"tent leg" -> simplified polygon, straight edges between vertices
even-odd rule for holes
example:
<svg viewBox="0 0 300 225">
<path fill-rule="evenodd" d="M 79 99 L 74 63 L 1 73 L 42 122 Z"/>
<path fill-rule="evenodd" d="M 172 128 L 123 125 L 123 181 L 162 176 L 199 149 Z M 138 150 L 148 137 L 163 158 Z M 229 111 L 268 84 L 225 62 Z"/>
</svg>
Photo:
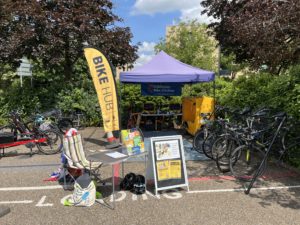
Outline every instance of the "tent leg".
<svg viewBox="0 0 300 225">
<path fill-rule="evenodd" d="M 121 118 L 122 120 L 121 112 L 123 113 L 125 112 L 122 112 L 122 105 L 121 107 L 122 103 L 121 105 L 122 101 L 122 90 L 123 86 L 122 82 L 118 83 L 120 84 L 119 93 L 119 117 L 120 131 L 122 130 L 122 122 Z"/>
<path fill-rule="evenodd" d="M 214 78 L 213 83 L 213 96 L 214 100 L 213 109 L 213 115 L 214 113 L 213 118 L 215 119 L 216 116 L 215 113 L 216 106 L 215 108 L 216 104 L 216 83 Z"/>
</svg>

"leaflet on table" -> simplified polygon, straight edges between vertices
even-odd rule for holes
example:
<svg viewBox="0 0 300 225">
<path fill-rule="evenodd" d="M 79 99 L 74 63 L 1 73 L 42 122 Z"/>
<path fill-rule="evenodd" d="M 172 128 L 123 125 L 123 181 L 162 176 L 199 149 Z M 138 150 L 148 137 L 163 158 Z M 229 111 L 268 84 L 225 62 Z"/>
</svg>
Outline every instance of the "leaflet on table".
<svg viewBox="0 0 300 225">
<path fill-rule="evenodd" d="M 119 152 L 109 152 L 111 153 L 106 153 L 106 155 L 111 157 L 114 158 L 121 158 L 126 157 L 126 155 Z"/>
<path fill-rule="evenodd" d="M 168 140 L 166 141 L 159 141 L 155 142 L 155 146 L 156 158 L 158 160 L 162 160 L 171 159 L 180 158 L 180 152 L 178 140 Z"/>
<path fill-rule="evenodd" d="M 140 133 L 138 130 L 133 130 L 127 129 L 129 130 L 122 130 L 121 133 L 122 141 L 126 148 L 128 156 L 129 155 L 133 155 L 142 153 L 145 151 L 144 147 L 144 143 Z"/>
<path fill-rule="evenodd" d="M 179 160 L 164 160 L 166 161 L 161 161 L 156 163 L 158 179 L 158 181 L 170 179 L 181 179 L 181 161 Z"/>
</svg>

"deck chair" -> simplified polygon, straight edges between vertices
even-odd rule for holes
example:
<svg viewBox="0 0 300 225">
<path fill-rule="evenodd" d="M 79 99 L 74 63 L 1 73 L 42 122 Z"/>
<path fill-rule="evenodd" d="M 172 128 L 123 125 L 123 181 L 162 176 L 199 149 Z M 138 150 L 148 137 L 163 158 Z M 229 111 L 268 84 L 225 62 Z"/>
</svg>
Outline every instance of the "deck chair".
<svg viewBox="0 0 300 225">
<path fill-rule="evenodd" d="M 83 171 L 84 169 L 80 164 L 79 166 L 77 156 L 72 150 L 72 154 L 71 155 L 69 139 L 66 137 L 64 137 L 63 140 L 63 148 L 62 157 L 64 158 L 62 167 L 63 171 L 63 187 L 66 191 L 68 189 L 67 180 L 66 182 L 66 177 L 68 174 L 74 183 L 76 179 L 74 177 L 70 172 L 69 174 L 69 169 L 79 169 Z"/>
<path fill-rule="evenodd" d="M 100 178 L 100 174 L 99 172 L 100 168 L 103 164 L 99 162 L 91 162 L 86 159 L 85 153 L 83 148 L 81 136 L 80 134 L 76 134 L 76 135 L 64 137 L 63 141 L 64 149 L 63 153 L 66 158 L 68 162 L 68 165 L 64 167 L 65 170 L 69 165 L 69 167 L 73 168 L 80 169 L 84 172 L 87 172 L 92 176 L 98 181 L 100 181 L 103 183 Z M 65 176 L 64 179 L 64 187 L 66 187 L 65 184 Z M 65 171 L 64 176 L 66 175 L 66 171 Z"/>
</svg>

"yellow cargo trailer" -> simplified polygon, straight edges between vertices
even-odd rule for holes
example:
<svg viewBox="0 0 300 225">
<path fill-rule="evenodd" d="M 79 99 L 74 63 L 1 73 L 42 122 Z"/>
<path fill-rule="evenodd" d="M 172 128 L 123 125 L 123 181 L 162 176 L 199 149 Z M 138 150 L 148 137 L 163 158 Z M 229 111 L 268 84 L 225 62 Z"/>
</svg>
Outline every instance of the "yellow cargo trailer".
<svg viewBox="0 0 300 225">
<path fill-rule="evenodd" d="M 187 132 L 194 136 L 198 129 L 199 130 L 202 124 L 201 123 L 201 113 L 213 113 L 214 109 L 214 99 L 211 97 L 203 96 L 201 97 L 189 97 L 183 98 L 182 109 L 182 121 L 183 123 L 186 127 Z"/>
</svg>

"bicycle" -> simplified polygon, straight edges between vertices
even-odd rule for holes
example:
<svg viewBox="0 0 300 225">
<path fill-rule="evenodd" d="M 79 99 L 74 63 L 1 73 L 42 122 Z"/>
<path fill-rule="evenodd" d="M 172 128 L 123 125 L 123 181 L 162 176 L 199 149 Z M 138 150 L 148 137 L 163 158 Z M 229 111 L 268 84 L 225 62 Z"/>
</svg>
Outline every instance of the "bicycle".
<svg viewBox="0 0 300 225">
<path fill-rule="evenodd" d="M 34 122 L 38 124 L 40 126 L 48 126 L 52 128 L 52 129 L 56 129 L 60 131 L 60 132 L 64 134 L 67 130 L 75 126 L 71 118 L 69 117 L 63 117 L 62 114 L 61 110 L 57 109 L 53 109 L 42 113 L 38 113 L 35 115 L 33 117 Z"/>
<path fill-rule="evenodd" d="M 201 113 L 201 127 L 196 133 L 193 139 L 193 149 L 201 154 L 205 154 L 208 158 L 211 158 L 210 154 L 204 150 L 205 145 L 204 144 L 205 140 L 209 139 L 207 138 L 213 138 L 210 136 L 220 132 L 222 124 L 221 120 L 219 119 L 214 120 L 213 117 L 214 113 Z M 216 106 L 216 107 L 215 111 L 217 116 L 224 108 L 220 106 Z"/>
<path fill-rule="evenodd" d="M 240 136 L 243 140 L 245 144 L 238 147 L 234 150 L 230 156 L 229 165 L 231 173 L 238 179 L 244 181 L 251 181 L 251 187 L 255 179 L 263 174 L 267 166 L 267 158 L 270 153 L 275 141 L 278 137 L 279 132 L 282 128 L 283 123 L 286 119 L 286 115 L 283 113 L 278 113 L 272 117 L 274 120 L 274 122 L 266 126 L 265 125 L 265 129 L 258 131 L 249 130 L 248 132 Z"/>
<path fill-rule="evenodd" d="M 207 133 L 206 137 L 203 138 L 201 149 L 204 154 L 209 158 L 215 160 L 217 155 L 213 155 L 212 151 L 213 145 L 217 139 L 221 136 L 227 137 L 227 135 L 225 136 L 223 135 L 227 132 L 226 130 L 228 126 L 238 126 L 236 125 L 230 124 L 228 119 L 225 119 L 219 118 L 217 119 L 212 121 L 205 126 L 204 129 L 207 129 Z M 231 111 L 226 108 L 218 106 L 215 111 L 219 114 L 226 114 L 231 113 L 232 115 L 231 117 L 235 119 L 236 123 L 236 124 L 240 124 L 240 121 L 244 121 L 242 119 L 246 117 L 249 113 L 251 111 L 250 108 L 245 108 L 240 112 L 237 110 Z M 198 138 L 197 135 L 194 140 Z M 227 117 L 229 116 L 224 116 Z"/>
<path fill-rule="evenodd" d="M 219 135 L 214 141 L 209 151 L 210 151 L 211 156 L 216 162 L 218 169 L 222 172 L 226 172 L 230 171 L 229 166 L 229 161 L 233 150 L 245 143 L 245 139 L 242 137 L 249 133 L 255 132 L 258 127 L 262 126 L 266 126 L 266 123 L 262 123 L 261 121 L 263 117 L 266 117 L 268 111 L 264 110 L 260 110 L 252 115 L 247 117 L 243 123 L 232 124 L 228 122 L 224 124 L 223 129 L 223 134 Z M 237 157 L 241 157 L 240 154 L 234 156 Z M 239 115 L 244 115 L 245 118 L 244 112 Z"/>
<path fill-rule="evenodd" d="M 292 164 L 295 160 L 296 161 L 300 159 L 300 137 L 299 132 L 300 123 L 298 122 L 293 121 L 293 118 L 289 117 L 285 126 L 283 126 L 282 131 L 283 132 L 279 132 L 279 143 L 276 143 L 279 150 L 275 151 L 273 155 L 280 163 L 286 161 Z"/>
<path fill-rule="evenodd" d="M 32 148 L 37 145 L 38 150 L 44 154 L 48 155 L 53 154 L 60 152 L 63 146 L 62 143 L 62 135 L 55 129 L 49 128 L 45 130 L 41 130 L 38 124 L 29 120 L 26 124 L 22 119 L 17 111 L 12 111 L 9 116 L 11 121 L 7 125 L 0 127 L 1 134 L 5 133 L 11 138 L 5 143 L 1 143 L 0 146 L 3 150 L 3 156 L 4 154 L 4 149 L 7 148 L 20 145 L 24 145 L 30 149 L 30 156 L 32 156 Z M 27 125 L 29 124 L 33 125 L 30 127 Z"/>
</svg>

